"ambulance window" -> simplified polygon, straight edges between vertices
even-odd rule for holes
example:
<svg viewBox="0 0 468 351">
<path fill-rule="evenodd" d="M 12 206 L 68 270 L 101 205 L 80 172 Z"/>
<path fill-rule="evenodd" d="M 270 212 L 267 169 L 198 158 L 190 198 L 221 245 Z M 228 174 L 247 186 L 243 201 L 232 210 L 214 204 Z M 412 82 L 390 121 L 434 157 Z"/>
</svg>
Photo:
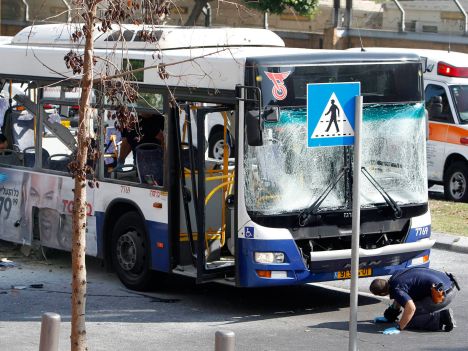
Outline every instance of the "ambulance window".
<svg viewBox="0 0 468 351">
<path fill-rule="evenodd" d="M 468 85 L 453 85 L 449 87 L 451 93 L 454 98 L 455 108 L 458 113 L 459 118 L 461 124 L 468 124 Z"/>
<path fill-rule="evenodd" d="M 435 121 L 453 123 L 453 118 L 450 106 L 445 88 L 441 86 L 433 84 L 429 84 L 426 88 L 425 93 L 425 105 L 427 110 L 429 114 L 429 119 Z"/>
</svg>

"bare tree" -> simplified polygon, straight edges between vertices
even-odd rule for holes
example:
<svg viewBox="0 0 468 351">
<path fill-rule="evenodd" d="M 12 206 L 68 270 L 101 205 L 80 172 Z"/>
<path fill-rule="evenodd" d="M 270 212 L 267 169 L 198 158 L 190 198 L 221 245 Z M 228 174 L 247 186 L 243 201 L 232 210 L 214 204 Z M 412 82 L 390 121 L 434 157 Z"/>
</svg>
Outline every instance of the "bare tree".
<svg viewBox="0 0 468 351">
<path fill-rule="evenodd" d="M 72 246 L 72 309 L 71 332 L 71 351 L 78 351 L 87 350 L 85 315 L 87 285 L 85 256 L 86 244 L 86 189 L 87 183 L 92 186 L 97 183 L 88 180 L 93 177 L 93 169 L 87 164 L 90 157 L 95 159 L 100 156 L 93 149 L 90 127 L 91 109 L 90 100 L 94 84 L 97 82 L 104 86 L 104 92 L 111 102 L 115 102 L 117 124 L 123 127 L 134 126 L 136 116 L 130 112 L 126 106 L 127 102 L 134 102 L 137 98 L 135 87 L 128 83 L 116 66 L 112 77 L 102 71 L 99 80 L 94 79 L 94 66 L 98 59 L 103 59 L 94 56 L 94 36 L 96 31 L 105 32 L 111 29 L 113 25 L 128 22 L 135 24 L 141 24 L 145 19 L 152 24 L 157 23 L 168 14 L 168 2 L 164 0 L 116 0 L 103 2 L 102 0 L 74 0 L 81 22 L 72 34 L 72 40 L 85 43 L 83 53 L 72 50 L 65 56 L 65 62 L 68 68 L 72 69 L 74 74 L 82 74 L 79 122 L 77 138 L 77 151 L 76 158 L 69 166 L 71 172 L 75 182 L 74 187 L 74 200 Z M 150 32 L 141 31 L 142 40 L 154 41 Z M 98 16 L 98 4 L 102 15 Z"/>
<path fill-rule="evenodd" d="M 77 33 L 83 33 L 85 37 L 85 47 L 82 60 L 71 52 L 66 58 L 67 66 L 82 64 L 82 78 L 81 82 L 82 92 L 80 100 L 80 107 L 78 133 L 77 141 L 78 145 L 75 163 L 71 169 L 75 180 L 72 243 L 72 308 L 71 331 L 71 350 L 82 351 L 87 349 L 87 345 L 85 319 L 86 297 L 87 286 L 85 254 L 86 244 L 86 190 L 88 149 L 90 142 L 89 120 L 90 116 L 90 98 L 93 85 L 93 51 L 94 47 L 93 34 L 94 22 L 96 15 L 98 1 L 83 1 L 84 11 L 83 15 L 84 23 L 83 28 Z"/>
</svg>

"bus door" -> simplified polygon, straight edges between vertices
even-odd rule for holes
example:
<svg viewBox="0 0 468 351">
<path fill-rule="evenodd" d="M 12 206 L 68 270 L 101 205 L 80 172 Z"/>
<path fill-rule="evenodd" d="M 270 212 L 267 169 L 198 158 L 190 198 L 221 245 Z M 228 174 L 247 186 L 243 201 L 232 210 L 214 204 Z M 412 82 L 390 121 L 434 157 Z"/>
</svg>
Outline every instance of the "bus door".
<svg viewBox="0 0 468 351">
<path fill-rule="evenodd" d="M 178 134 L 180 174 L 179 253 L 179 261 L 181 265 L 192 265 L 196 270 L 197 283 L 222 278 L 230 278 L 234 281 L 234 257 L 233 253 L 234 241 L 231 237 L 230 225 L 234 210 L 229 203 L 233 200 L 235 163 L 233 158 L 228 157 L 233 154 L 234 142 L 230 135 L 234 135 L 233 124 L 231 128 L 232 112 L 233 108 L 224 105 L 206 106 L 191 103 L 180 106 L 176 119 Z M 217 128 L 217 135 L 221 130 L 223 134 L 223 142 L 218 142 L 216 147 L 223 146 L 225 151 L 221 153 L 222 159 L 210 157 L 208 141 L 211 132 L 210 128 Z"/>
</svg>

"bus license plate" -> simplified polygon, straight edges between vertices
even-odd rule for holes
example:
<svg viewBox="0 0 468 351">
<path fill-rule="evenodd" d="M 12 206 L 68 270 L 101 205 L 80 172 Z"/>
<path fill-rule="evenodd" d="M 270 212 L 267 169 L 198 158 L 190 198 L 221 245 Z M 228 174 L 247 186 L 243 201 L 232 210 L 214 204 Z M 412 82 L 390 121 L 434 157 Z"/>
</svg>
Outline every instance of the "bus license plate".
<svg viewBox="0 0 468 351">
<path fill-rule="evenodd" d="M 351 277 L 351 271 L 349 270 L 345 270 L 347 271 L 338 271 L 336 274 L 336 279 L 350 279 Z M 359 277 L 368 277 L 372 275 L 372 268 L 362 268 L 364 269 L 359 269 Z"/>
</svg>

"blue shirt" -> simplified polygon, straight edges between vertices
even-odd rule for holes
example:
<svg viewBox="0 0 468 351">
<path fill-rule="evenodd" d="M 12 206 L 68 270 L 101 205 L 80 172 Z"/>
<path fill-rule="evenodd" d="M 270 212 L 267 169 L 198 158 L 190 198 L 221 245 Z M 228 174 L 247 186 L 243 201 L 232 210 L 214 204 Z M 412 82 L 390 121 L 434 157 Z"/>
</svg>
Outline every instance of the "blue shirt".
<svg viewBox="0 0 468 351">
<path fill-rule="evenodd" d="M 417 301 L 431 296 L 431 288 L 435 283 L 436 285 L 442 282 L 444 290 L 448 289 L 453 285 L 446 273 L 422 267 L 417 267 L 398 271 L 389 279 L 389 286 L 390 298 L 395 299 L 403 308 L 409 300 Z"/>
</svg>

